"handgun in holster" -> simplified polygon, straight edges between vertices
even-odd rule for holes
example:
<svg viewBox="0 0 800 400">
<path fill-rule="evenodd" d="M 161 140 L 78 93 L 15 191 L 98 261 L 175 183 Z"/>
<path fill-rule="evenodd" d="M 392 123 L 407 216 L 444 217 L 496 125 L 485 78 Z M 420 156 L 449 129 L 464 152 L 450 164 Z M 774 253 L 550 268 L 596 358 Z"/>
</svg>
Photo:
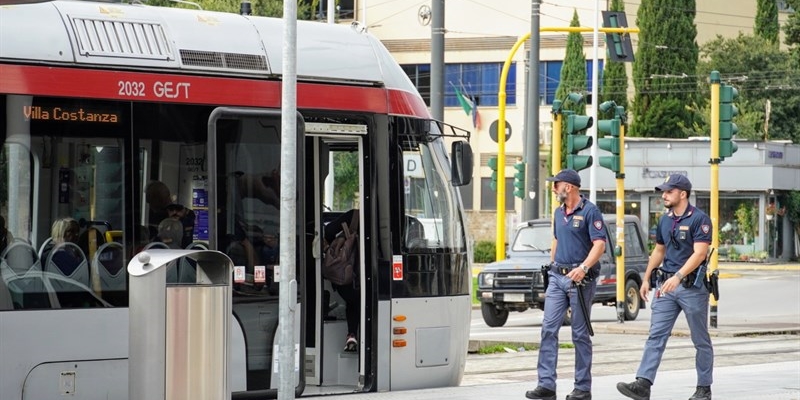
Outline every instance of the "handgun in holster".
<svg viewBox="0 0 800 400">
<path fill-rule="evenodd" d="M 716 270 L 709 274 L 706 282 L 707 288 L 709 292 L 713 295 L 715 300 L 719 302 L 719 270 Z"/>
<path fill-rule="evenodd" d="M 718 301 L 719 299 L 719 271 L 718 269 L 708 274 L 704 273 L 703 274 L 704 283 L 709 293 L 713 295 L 715 300 Z M 711 248 L 709 252 L 707 257 L 701 267 L 707 266 L 712 255 L 715 250 L 714 248 Z"/>
<path fill-rule="evenodd" d="M 543 283 L 544 290 L 545 294 L 549 285 L 549 272 L 551 268 L 551 264 L 546 264 L 541 266 L 541 271 Z"/>
</svg>

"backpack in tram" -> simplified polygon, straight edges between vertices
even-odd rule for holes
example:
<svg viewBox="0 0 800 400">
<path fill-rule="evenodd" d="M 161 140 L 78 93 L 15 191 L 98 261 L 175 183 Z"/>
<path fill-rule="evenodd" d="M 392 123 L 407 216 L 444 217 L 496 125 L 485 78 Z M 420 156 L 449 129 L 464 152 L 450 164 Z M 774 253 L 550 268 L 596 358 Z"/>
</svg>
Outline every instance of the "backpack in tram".
<svg viewBox="0 0 800 400">
<path fill-rule="evenodd" d="M 354 277 L 354 271 L 356 260 L 358 240 L 357 228 L 358 224 L 358 213 L 354 212 L 350 225 L 342 222 L 342 230 L 331 242 L 326 248 L 322 266 L 322 275 L 332 283 L 338 285 L 348 285 L 353 283 Z"/>
</svg>

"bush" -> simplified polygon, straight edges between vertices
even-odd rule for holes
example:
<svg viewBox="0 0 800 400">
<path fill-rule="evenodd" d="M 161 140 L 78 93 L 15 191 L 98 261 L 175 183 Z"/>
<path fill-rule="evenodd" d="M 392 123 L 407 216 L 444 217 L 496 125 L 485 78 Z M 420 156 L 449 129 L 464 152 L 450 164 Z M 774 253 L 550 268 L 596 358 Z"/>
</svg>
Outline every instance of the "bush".
<svg viewBox="0 0 800 400">
<path fill-rule="evenodd" d="M 496 258 L 496 249 L 494 241 L 483 241 L 479 241 L 475 244 L 474 251 L 474 262 L 479 263 L 487 263 L 494 262 Z"/>
</svg>

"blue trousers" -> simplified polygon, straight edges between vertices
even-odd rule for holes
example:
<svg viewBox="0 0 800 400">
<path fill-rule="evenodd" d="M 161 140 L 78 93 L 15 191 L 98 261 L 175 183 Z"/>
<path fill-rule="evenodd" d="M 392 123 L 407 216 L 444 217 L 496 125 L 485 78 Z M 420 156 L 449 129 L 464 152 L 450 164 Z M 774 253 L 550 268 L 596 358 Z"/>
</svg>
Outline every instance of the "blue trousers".
<svg viewBox="0 0 800 400">
<path fill-rule="evenodd" d="M 546 293 L 537 368 L 538 374 L 538 385 L 551 390 L 556 390 L 558 352 L 559 348 L 558 335 L 563 319 L 568 307 L 572 308 L 572 341 L 575 347 L 576 358 L 575 365 L 575 381 L 574 388 L 585 391 L 591 391 L 592 342 L 590 337 L 581 306 L 579 302 L 576 288 L 568 277 L 550 271 L 549 276 L 549 285 Z M 596 281 L 592 280 L 582 288 L 587 310 L 591 314 L 591 303 L 596 290 Z"/>
<path fill-rule="evenodd" d="M 675 291 L 653 299 L 651 310 L 651 316 L 650 333 L 645 345 L 642 360 L 636 376 L 654 382 L 659 365 L 676 320 L 682 310 L 685 314 L 691 334 L 691 339 L 696 350 L 695 363 L 697 375 L 697 386 L 711 386 L 713 379 L 713 349 L 707 326 L 708 322 L 709 294 L 705 288 L 685 288 L 680 284 Z"/>
</svg>

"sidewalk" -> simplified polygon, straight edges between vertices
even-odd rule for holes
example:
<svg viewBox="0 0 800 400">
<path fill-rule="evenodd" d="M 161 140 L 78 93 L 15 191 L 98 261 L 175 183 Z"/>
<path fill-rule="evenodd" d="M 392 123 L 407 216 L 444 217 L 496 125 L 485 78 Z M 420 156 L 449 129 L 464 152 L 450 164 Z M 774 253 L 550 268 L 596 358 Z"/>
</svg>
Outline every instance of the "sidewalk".
<svg viewBox="0 0 800 400">
<path fill-rule="evenodd" d="M 735 366 L 715 368 L 712 391 L 714 399 L 737 400 L 800 400 L 800 361 Z M 336 396 L 337 400 L 361 399 L 384 400 L 404 399 L 427 400 L 456 399 L 463 400 L 508 399 L 524 399 L 525 391 L 533 389 L 534 382 L 516 382 L 512 383 L 416 390 L 385 393 L 356 394 Z M 652 390 L 651 400 L 671 400 L 688 398 L 695 391 L 696 371 L 692 370 L 661 371 Z M 593 377 L 592 392 L 594 399 L 620 399 L 624 397 L 616 391 L 616 383 L 632 381 L 632 374 Z M 572 389 L 572 379 L 559 379 L 557 383 L 558 387 L 558 399 L 563 399 Z"/>
</svg>

